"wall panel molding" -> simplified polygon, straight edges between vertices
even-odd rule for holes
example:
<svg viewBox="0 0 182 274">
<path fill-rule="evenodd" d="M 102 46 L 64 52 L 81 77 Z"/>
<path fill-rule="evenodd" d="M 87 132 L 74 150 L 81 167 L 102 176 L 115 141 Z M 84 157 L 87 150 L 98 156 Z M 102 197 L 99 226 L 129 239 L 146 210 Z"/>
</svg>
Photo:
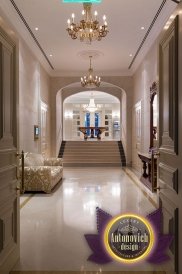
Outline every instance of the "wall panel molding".
<svg viewBox="0 0 182 274">
<path fill-rule="evenodd" d="M 161 136 L 160 140 L 160 150 L 164 150 L 167 153 L 178 155 L 178 23 L 179 19 L 177 15 L 176 17 L 169 27 L 160 43 L 159 49 L 160 51 L 160 79 L 159 83 L 160 95 L 160 113 L 161 121 L 160 130 L 162 131 L 160 135 Z"/>
<path fill-rule="evenodd" d="M 163 163 L 160 163 L 159 166 L 159 179 L 165 184 L 172 189 L 178 193 L 178 169 L 170 167 Z"/>
</svg>

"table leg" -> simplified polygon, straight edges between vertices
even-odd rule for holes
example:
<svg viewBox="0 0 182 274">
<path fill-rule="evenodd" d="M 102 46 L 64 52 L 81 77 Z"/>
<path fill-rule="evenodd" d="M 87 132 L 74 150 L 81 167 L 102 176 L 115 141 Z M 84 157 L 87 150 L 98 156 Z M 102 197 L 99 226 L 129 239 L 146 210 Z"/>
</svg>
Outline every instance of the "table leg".
<svg viewBox="0 0 182 274">
<path fill-rule="evenodd" d="M 94 129 L 91 129 L 91 138 L 94 138 Z"/>
</svg>

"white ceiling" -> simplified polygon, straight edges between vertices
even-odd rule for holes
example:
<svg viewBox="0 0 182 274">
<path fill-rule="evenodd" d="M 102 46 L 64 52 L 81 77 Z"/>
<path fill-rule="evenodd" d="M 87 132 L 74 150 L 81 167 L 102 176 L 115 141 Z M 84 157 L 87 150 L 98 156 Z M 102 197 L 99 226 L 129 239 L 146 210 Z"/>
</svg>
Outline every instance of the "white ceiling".
<svg viewBox="0 0 182 274">
<path fill-rule="evenodd" d="M 68 35 L 66 31 L 67 21 L 73 11 L 76 16 L 75 22 L 78 22 L 81 18 L 82 4 L 75 3 L 69 4 L 62 3 L 62 0 L 13 0 L 24 17 L 38 41 L 48 57 L 54 69 L 53 71 L 32 38 L 9 0 L 0 0 L 0 10 L 2 17 L 8 20 L 28 44 L 31 49 L 40 61 L 44 67 L 51 75 L 68 76 L 81 76 L 88 70 L 89 64 L 89 60 L 80 56 L 83 51 L 95 51 L 99 53 L 97 58 L 93 59 L 93 67 L 95 72 L 99 75 L 131 75 L 136 68 L 155 39 L 157 37 L 168 18 L 176 6 L 171 0 L 167 0 L 165 5 L 150 34 L 144 44 L 131 69 L 128 69 L 133 57 L 130 57 L 130 53 L 134 56 L 148 29 L 154 17 L 163 0 L 103 0 L 101 4 L 93 5 L 93 11 L 97 10 L 99 15 L 98 18 L 102 23 L 102 16 L 106 13 L 109 30 L 108 36 L 99 42 L 93 42 L 90 46 L 77 40 L 72 40 Z M 39 31 L 35 31 L 35 27 L 39 27 Z M 5 23 L 0 19 L 1 24 Z M 146 29 L 141 30 L 142 26 Z M 52 57 L 48 56 L 52 53 Z"/>
<path fill-rule="evenodd" d="M 80 92 L 76 94 L 72 95 L 65 99 L 64 103 L 89 103 L 89 100 L 90 98 L 94 98 L 96 103 L 105 104 L 107 104 L 120 103 L 118 99 L 116 97 L 104 92 L 97 91 L 91 90 L 93 91 L 88 91 Z"/>
</svg>

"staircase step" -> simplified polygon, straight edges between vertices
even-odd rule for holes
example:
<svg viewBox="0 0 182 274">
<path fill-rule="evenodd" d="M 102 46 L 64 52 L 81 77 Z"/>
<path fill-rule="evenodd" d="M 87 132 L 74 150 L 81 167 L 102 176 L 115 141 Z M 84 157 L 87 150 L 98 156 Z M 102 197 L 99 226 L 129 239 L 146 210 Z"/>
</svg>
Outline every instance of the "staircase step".
<svg viewBox="0 0 182 274">
<path fill-rule="evenodd" d="M 69 158 L 65 157 L 63 161 L 64 162 L 73 161 L 71 162 L 75 161 L 92 162 L 112 162 L 116 161 L 117 162 L 121 162 L 121 160 L 118 156 L 118 158 L 115 157 L 114 159 L 113 157 L 109 159 L 110 158 L 91 158 L 87 159 L 80 157 L 76 157 L 78 158 L 71 157 Z"/>
<path fill-rule="evenodd" d="M 119 163 L 96 163 L 98 162 L 91 163 L 75 162 L 77 163 L 73 162 L 68 162 L 70 163 L 64 163 L 64 166 L 67 167 L 121 167 L 121 162 Z"/>
<path fill-rule="evenodd" d="M 102 154 L 105 153 L 111 154 L 116 153 L 120 155 L 119 150 L 118 151 L 116 150 L 109 150 L 103 149 L 105 150 L 101 149 L 92 149 L 90 150 L 86 149 L 76 150 L 72 149 L 68 149 L 64 151 L 65 153 L 70 154 L 75 154 L 80 153 L 78 154 L 83 153 L 81 154 L 86 153 L 84 154 L 89 153 L 89 154 L 93 153 L 97 153 L 95 154 L 102 153 Z"/>
<path fill-rule="evenodd" d="M 122 145 L 118 146 L 118 142 L 116 141 L 99 141 L 93 140 L 95 141 L 66 141 L 64 148 L 63 163 L 64 166 L 122 166 L 121 159 L 122 161 L 122 154 L 124 160 L 124 153 L 122 150 Z"/>
</svg>

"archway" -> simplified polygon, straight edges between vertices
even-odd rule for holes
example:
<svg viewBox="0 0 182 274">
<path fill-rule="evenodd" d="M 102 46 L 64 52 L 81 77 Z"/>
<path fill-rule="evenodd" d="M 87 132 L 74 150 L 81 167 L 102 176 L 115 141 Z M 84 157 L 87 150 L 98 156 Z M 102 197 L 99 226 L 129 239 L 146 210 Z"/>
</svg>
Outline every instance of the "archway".
<svg viewBox="0 0 182 274">
<path fill-rule="evenodd" d="M 79 92 L 66 98 L 63 103 L 63 140 L 84 140 L 84 134 L 78 129 L 81 127 L 102 127 L 106 129 L 101 135 L 101 140 L 120 140 L 120 100 L 114 96 L 109 94 L 102 91 L 93 90 L 89 91 L 85 91 Z M 95 104 L 95 108 L 90 109 L 89 105 L 91 100 Z M 91 132 L 88 128 L 87 133 L 89 137 L 91 134 Z M 93 131 L 95 138 L 97 135 L 97 130 Z"/>
<path fill-rule="evenodd" d="M 118 99 L 120 103 L 120 138 L 122 141 L 127 161 L 130 165 L 131 157 L 131 123 L 129 122 L 130 116 L 129 114 L 128 116 L 128 109 L 130 106 L 130 102 L 128 102 L 127 94 L 125 90 L 124 90 L 120 87 L 106 82 L 102 82 L 102 86 L 97 89 L 98 92 L 103 92 L 111 95 Z M 85 89 L 81 88 L 79 82 L 75 82 L 64 87 L 57 91 L 56 98 L 56 141 L 56 154 L 58 154 L 60 147 L 61 143 L 63 140 L 63 132 L 64 134 L 63 127 L 63 119 L 64 121 L 63 112 L 63 106 L 64 100 L 72 95 L 80 93 L 85 91 Z"/>
</svg>

